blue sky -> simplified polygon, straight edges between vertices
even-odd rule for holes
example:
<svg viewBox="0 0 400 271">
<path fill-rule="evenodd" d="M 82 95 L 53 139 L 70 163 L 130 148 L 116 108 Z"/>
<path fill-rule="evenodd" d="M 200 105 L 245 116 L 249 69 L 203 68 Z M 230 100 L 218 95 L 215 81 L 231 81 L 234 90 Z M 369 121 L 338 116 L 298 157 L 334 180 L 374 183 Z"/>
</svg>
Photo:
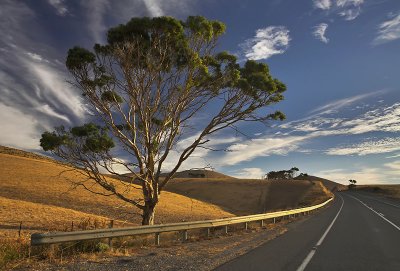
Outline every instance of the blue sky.
<svg viewBox="0 0 400 271">
<path fill-rule="evenodd" d="M 200 15 L 226 23 L 227 31 L 219 43 L 219 49 L 233 52 L 243 61 L 250 58 L 267 63 L 273 75 L 285 83 L 288 88 L 285 101 L 273 107 L 286 113 L 287 121 L 267 125 L 242 124 L 238 127 L 243 133 L 227 130 L 213 137 L 210 146 L 228 148 L 231 152 L 217 152 L 201 149 L 182 168 L 201 167 L 210 164 L 219 171 L 236 176 L 256 178 L 271 170 L 287 169 L 296 166 L 302 171 L 344 183 L 349 179 L 356 179 L 360 183 L 400 183 L 400 77 L 399 73 L 400 53 L 400 0 L 274 0 L 269 1 L 207 0 L 123 0 L 119 1 L 103 0 L 72 1 L 54 0 L 20 1 L 5 0 L 0 3 L 0 28 L 2 35 L 0 46 L 0 144 L 40 152 L 39 141 L 41 133 L 61 124 L 71 126 L 83 123 L 90 118 L 79 92 L 67 83 L 69 77 L 64 65 L 67 50 L 76 44 L 90 48 L 95 42 L 104 43 L 106 29 L 136 16 L 173 16 L 183 19 L 190 15 Z M 190 137 L 178 144 L 175 155 L 189 141 Z M 174 152 L 165 167 L 172 166 L 175 157 Z"/>
</svg>

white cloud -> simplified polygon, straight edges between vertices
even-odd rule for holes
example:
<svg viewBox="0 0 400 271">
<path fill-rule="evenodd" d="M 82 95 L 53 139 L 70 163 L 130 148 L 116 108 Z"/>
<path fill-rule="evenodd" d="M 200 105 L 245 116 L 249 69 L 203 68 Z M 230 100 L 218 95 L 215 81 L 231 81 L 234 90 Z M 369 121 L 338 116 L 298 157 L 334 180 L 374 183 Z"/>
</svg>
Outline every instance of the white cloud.
<svg viewBox="0 0 400 271">
<path fill-rule="evenodd" d="M 388 159 L 393 158 L 399 158 L 400 157 L 400 153 L 397 154 L 395 154 L 390 156 L 384 157 Z"/>
<path fill-rule="evenodd" d="M 314 172 L 313 175 L 328 179 L 333 181 L 347 185 L 349 184 L 348 179 L 355 179 L 359 185 L 372 184 L 377 184 L 388 183 L 388 184 L 396 182 L 398 175 L 394 174 L 395 173 L 389 171 L 385 171 L 381 168 L 365 167 L 360 168 L 354 167 L 354 169 L 349 170 L 339 169 L 332 171 L 330 170 Z"/>
<path fill-rule="evenodd" d="M 316 8 L 324 10 L 329 10 L 331 8 L 332 4 L 331 0 L 313 0 L 314 6 Z"/>
<path fill-rule="evenodd" d="M 324 23 L 317 24 L 314 28 L 313 34 L 316 38 L 324 43 L 328 43 L 329 41 L 329 39 L 325 36 L 327 28 L 328 28 L 328 24 Z"/>
<path fill-rule="evenodd" d="M 105 16 L 107 16 L 107 19 L 113 18 L 117 23 L 125 23 L 133 17 L 140 17 L 145 16 L 154 17 L 168 15 L 173 16 L 177 16 L 181 15 L 186 16 L 190 15 L 194 9 L 193 7 L 199 1 L 195 0 L 135 0 L 137 1 L 127 0 L 114 1 L 108 0 L 88 0 L 84 1 L 81 1 L 81 5 L 87 10 L 87 26 L 89 34 L 95 42 L 101 43 L 105 41 L 105 32 L 111 27 L 116 25 L 109 25 L 106 23 Z"/>
<path fill-rule="evenodd" d="M 361 13 L 361 6 L 364 2 L 364 0 L 337 0 L 336 3 L 337 6 L 342 9 L 339 13 L 340 16 L 344 17 L 344 19 L 349 21 L 352 20 L 356 19 Z"/>
<path fill-rule="evenodd" d="M 252 139 L 233 144 L 229 148 L 229 152 L 225 153 L 220 159 L 224 165 L 234 165 L 244 161 L 248 161 L 258 157 L 268 156 L 273 154 L 278 155 L 285 155 L 299 148 L 299 144 L 314 136 L 312 135 L 308 135 L 306 136 L 289 136 L 273 137 L 265 136 L 260 138 Z"/>
<path fill-rule="evenodd" d="M 162 1 L 156 0 L 145 0 L 144 3 L 150 14 L 154 17 L 161 16 L 163 15 L 163 11 L 160 6 L 161 2 Z"/>
<path fill-rule="evenodd" d="M 282 54 L 288 49 L 290 40 L 289 31 L 286 27 L 282 26 L 270 26 L 265 28 L 257 30 L 255 37 L 247 40 L 241 45 L 244 51 L 245 57 L 249 59 L 254 60 L 267 59 L 274 55 L 278 54 Z"/>
<path fill-rule="evenodd" d="M 357 155 L 362 156 L 370 154 L 388 153 L 400 150 L 400 137 L 395 138 L 385 138 L 377 140 L 372 140 L 344 147 L 337 147 L 328 149 L 326 154 L 331 155 Z"/>
<path fill-rule="evenodd" d="M 393 161 L 395 162 L 386 163 L 383 165 L 393 170 L 400 172 L 400 161 Z"/>
<path fill-rule="evenodd" d="M 309 112 L 312 113 L 321 113 L 325 114 L 332 113 L 342 108 L 350 105 L 356 102 L 364 99 L 382 94 L 386 92 L 386 90 L 377 90 L 379 91 L 375 91 L 350 97 L 342 99 L 337 100 L 326 104 L 316 108 Z"/>
<path fill-rule="evenodd" d="M 47 0 L 48 3 L 56 9 L 58 15 L 63 16 L 67 14 L 68 13 L 68 9 L 64 2 L 64 0 Z"/>
<path fill-rule="evenodd" d="M 0 145 L 10 146 L 13 147 L 34 150 L 38 150 L 39 148 L 40 129 L 38 129 L 41 125 L 33 116 L 27 115 L 22 112 L 16 108 L 9 106 L 0 103 L 0 126 L 2 130 L 0 134 Z"/>
<path fill-rule="evenodd" d="M 349 9 L 339 12 L 339 15 L 343 17 L 345 18 L 343 19 L 350 21 L 355 19 L 359 16 L 361 12 L 361 8 L 359 7 L 354 7 L 356 8 Z"/>
<path fill-rule="evenodd" d="M 398 15 L 380 24 L 377 37 L 375 38 L 373 43 L 377 45 L 377 44 L 381 44 L 395 40 L 400 38 L 400 14 L 398 14 Z"/>
<path fill-rule="evenodd" d="M 109 28 L 105 24 L 103 17 L 106 12 L 110 7 L 110 2 L 107 0 L 87 0 L 81 2 L 82 6 L 87 9 L 87 13 L 88 23 L 87 25 L 89 33 L 92 37 L 95 42 L 99 43 L 103 43 L 105 38 L 104 32 Z"/>
<path fill-rule="evenodd" d="M 239 178 L 254 179 L 261 179 L 261 177 L 265 175 L 265 170 L 264 170 L 260 168 L 250 167 L 252 168 L 243 168 L 239 170 L 232 172 L 231 176 Z"/>
<path fill-rule="evenodd" d="M 364 0 L 337 0 L 336 3 L 336 5 L 340 7 L 355 6 L 359 6 L 364 3 Z"/>
<path fill-rule="evenodd" d="M 386 107 L 383 106 L 374 110 L 371 110 L 358 117 L 353 118 L 353 119 L 341 122 L 340 127 L 344 129 L 346 133 L 351 134 L 360 134 L 377 131 L 378 132 L 400 132 L 400 103 L 396 103 Z"/>
</svg>

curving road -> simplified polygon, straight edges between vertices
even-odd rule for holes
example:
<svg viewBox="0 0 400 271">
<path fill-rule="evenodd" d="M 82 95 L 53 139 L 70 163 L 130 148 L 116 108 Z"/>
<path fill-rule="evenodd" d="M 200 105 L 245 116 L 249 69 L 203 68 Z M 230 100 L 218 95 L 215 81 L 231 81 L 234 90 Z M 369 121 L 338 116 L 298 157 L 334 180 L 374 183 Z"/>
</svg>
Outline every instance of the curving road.
<svg viewBox="0 0 400 271">
<path fill-rule="evenodd" d="M 392 200 L 370 194 L 350 191 L 336 194 L 336 198 L 331 206 L 317 213 L 308 219 L 290 223 L 288 232 L 269 242 L 215 269 L 219 271 L 226 270 L 232 271 L 237 270 L 292 270 L 296 271 L 307 270 L 377 270 L 381 271 L 388 270 L 400 271 L 400 201 Z"/>
</svg>

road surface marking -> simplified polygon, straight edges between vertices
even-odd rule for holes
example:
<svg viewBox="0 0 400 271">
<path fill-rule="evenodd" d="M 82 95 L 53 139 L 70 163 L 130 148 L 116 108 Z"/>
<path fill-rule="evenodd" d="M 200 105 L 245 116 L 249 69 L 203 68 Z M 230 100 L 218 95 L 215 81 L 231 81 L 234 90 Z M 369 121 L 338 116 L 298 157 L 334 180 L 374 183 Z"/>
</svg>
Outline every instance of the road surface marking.
<svg viewBox="0 0 400 271">
<path fill-rule="evenodd" d="M 338 212 L 334 218 L 331 223 L 325 231 L 317 243 L 312 249 L 307 256 L 303 261 L 301 265 L 297 268 L 297 271 L 303 271 L 311 260 L 315 253 L 317 249 L 322 243 L 330 230 L 338 217 L 343 207 L 344 203 L 344 202 L 343 198 L 339 195 L 337 195 L 341 198 L 342 202 L 341 206 Z"/>
<path fill-rule="evenodd" d="M 366 204 L 364 202 L 357 198 L 351 195 L 347 195 L 357 200 L 358 201 L 367 208 L 372 211 L 387 222 L 393 226 L 398 230 L 400 231 L 400 227 L 388 219 L 383 215 L 373 209 Z"/>
<path fill-rule="evenodd" d="M 400 205 L 393 204 L 385 201 L 379 200 L 375 198 L 368 196 L 358 193 L 356 194 L 359 196 L 364 197 L 378 202 L 389 205 L 393 207 L 400 208 Z"/>
</svg>

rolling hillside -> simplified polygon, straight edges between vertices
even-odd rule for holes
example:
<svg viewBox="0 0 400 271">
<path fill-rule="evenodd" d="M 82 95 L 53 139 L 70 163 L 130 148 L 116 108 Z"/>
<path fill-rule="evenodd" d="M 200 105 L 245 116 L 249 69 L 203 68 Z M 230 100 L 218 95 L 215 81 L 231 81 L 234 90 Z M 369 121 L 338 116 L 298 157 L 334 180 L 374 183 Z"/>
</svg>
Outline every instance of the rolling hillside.
<svg viewBox="0 0 400 271">
<path fill-rule="evenodd" d="M 45 157 L 38 157 L 34 154 L 7 148 L 0 148 L 0 198 L 1 204 L 0 225 L 8 225 L 1 228 L 12 228 L 16 221 L 25 221 L 33 229 L 63 229 L 70 226 L 72 221 L 75 221 L 75 225 L 81 223 L 83 219 L 102 220 L 114 219 L 139 225 L 141 217 L 137 209 L 130 206 L 112 196 L 104 196 L 92 194 L 81 187 L 74 187 L 72 181 L 82 180 L 81 176 L 70 168 Z M 232 216 L 233 214 L 229 213 L 214 205 L 169 192 L 163 192 L 156 213 L 156 223 L 162 223 L 194 220 L 213 219 Z M 139 197 L 140 188 L 133 184 L 130 193 L 131 197 Z"/>
<path fill-rule="evenodd" d="M 321 202 L 331 196 L 331 193 L 317 181 L 285 180 L 278 180 L 274 181 L 227 178 L 223 179 L 213 178 L 206 179 L 202 178 L 177 178 L 170 181 L 167 185 L 166 190 L 213 204 L 218 205 L 226 211 L 238 215 L 247 215 L 251 214 L 297 207 Z"/>
</svg>

